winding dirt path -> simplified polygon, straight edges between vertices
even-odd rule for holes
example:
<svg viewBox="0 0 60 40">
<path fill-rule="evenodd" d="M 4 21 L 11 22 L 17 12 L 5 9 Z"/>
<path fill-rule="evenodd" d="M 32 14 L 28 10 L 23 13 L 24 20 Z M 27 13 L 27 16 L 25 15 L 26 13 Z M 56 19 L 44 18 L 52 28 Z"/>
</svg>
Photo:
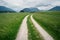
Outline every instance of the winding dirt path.
<svg viewBox="0 0 60 40">
<path fill-rule="evenodd" d="M 44 39 L 45 40 L 55 40 L 42 28 L 33 18 L 31 14 L 31 17 L 30 17 L 32 21 L 36 28 L 42 36 Z"/>
<path fill-rule="evenodd" d="M 28 40 L 28 32 L 27 23 L 27 19 L 29 15 L 27 15 L 23 20 L 18 33 L 16 39 L 17 40 Z"/>
</svg>

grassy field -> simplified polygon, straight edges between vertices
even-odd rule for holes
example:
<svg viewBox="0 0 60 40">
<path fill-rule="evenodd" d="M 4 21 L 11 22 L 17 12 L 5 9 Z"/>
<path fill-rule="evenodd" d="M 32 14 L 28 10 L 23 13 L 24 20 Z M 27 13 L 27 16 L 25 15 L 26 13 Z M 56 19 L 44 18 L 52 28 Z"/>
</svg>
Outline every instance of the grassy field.
<svg viewBox="0 0 60 40">
<path fill-rule="evenodd" d="M 23 14 L 17 13 L 0 13 L 0 40 L 15 40 L 17 33 L 19 29 L 19 27 L 23 19 L 27 14 L 21 13 Z"/>
<path fill-rule="evenodd" d="M 21 12 L 23 13 L 0 13 L 0 40 L 15 40 L 15 39 L 17 35 L 17 33 L 19 29 L 19 27 L 23 19 L 28 13 L 28 12 L 23 12 L 25 13 Z M 50 11 L 46 12 L 37 12 L 33 13 L 33 14 L 33 18 L 45 29 L 55 40 L 59 40 L 60 38 L 60 12 L 59 11 L 53 12 L 54 11 L 48 12 Z M 31 40 L 43 40 L 42 36 L 38 36 L 40 35 L 36 28 L 34 26 L 29 16 L 28 18 L 28 22 L 27 20 L 28 28 L 28 39 Z M 29 13 L 31 16 L 32 13 Z"/>
<path fill-rule="evenodd" d="M 42 35 L 41 37 L 38 31 L 34 26 L 29 16 L 28 18 L 28 22 L 27 20 L 28 28 L 28 39 L 31 40 L 43 40 Z"/>
<path fill-rule="evenodd" d="M 54 11 L 50 12 L 39 12 L 34 14 L 33 16 L 36 21 L 49 33 L 55 40 L 60 40 L 60 12 L 59 11 L 53 12 Z"/>
</svg>

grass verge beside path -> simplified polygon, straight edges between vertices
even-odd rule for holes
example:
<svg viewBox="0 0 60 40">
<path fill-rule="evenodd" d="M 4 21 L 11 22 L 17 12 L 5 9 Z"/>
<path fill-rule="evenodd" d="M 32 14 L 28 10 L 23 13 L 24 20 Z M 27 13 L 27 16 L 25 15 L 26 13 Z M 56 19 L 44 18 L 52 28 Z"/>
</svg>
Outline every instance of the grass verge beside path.
<svg viewBox="0 0 60 40">
<path fill-rule="evenodd" d="M 40 13 L 35 13 L 33 16 L 33 17 L 44 29 L 56 40 L 60 40 L 60 12 L 40 12 L 42 13 L 38 12 Z"/>
<path fill-rule="evenodd" d="M 28 27 L 28 39 L 31 40 L 43 40 L 42 36 L 39 35 L 39 33 L 34 26 L 30 18 L 30 17 L 29 15 L 27 23 Z"/>
<path fill-rule="evenodd" d="M 15 40 L 17 33 L 19 29 L 21 23 L 23 19 L 27 14 L 22 13 L 24 14 L 16 13 L 0 13 L 0 40 Z"/>
</svg>

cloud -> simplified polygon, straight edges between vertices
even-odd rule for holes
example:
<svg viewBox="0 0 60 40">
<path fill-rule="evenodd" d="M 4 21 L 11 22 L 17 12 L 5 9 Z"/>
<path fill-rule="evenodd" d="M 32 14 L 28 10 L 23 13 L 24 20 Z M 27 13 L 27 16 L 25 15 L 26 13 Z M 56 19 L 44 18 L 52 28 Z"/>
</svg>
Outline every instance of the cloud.
<svg viewBox="0 0 60 40">
<path fill-rule="evenodd" d="M 38 9 L 43 10 L 48 10 L 54 7 L 55 6 L 50 6 L 52 5 L 48 6 L 43 6 L 37 7 Z"/>
<path fill-rule="evenodd" d="M 60 6 L 60 1 L 56 1 L 51 4 L 54 6 Z"/>
<path fill-rule="evenodd" d="M 0 7 L 1 5 L 9 7 L 15 10 L 20 10 L 24 8 L 31 7 L 36 7 L 42 10 L 47 10 L 55 6 L 60 6 L 60 0 L 0 0 Z"/>
</svg>

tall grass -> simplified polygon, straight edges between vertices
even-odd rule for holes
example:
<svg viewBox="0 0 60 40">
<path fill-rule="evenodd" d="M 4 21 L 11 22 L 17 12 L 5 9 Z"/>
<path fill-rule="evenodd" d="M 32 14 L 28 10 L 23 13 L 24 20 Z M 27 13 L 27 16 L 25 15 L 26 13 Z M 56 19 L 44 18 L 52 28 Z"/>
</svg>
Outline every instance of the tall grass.
<svg viewBox="0 0 60 40">
<path fill-rule="evenodd" d="M 59 11 L 53 12 L 54 11 L 50 12 L 39 12 L 34 14 L 33 16 L 36 21 L 49 33 L 55 40 L 60 40 L 60 12 Z"/>
<path fill-rule="evenodd" d="M 0 40 L 15 40 L 19 27 L 23 19 L 27 14 L 22 13 L 24 14 L 16 13 L 0 13 Z"/>
</svg>

